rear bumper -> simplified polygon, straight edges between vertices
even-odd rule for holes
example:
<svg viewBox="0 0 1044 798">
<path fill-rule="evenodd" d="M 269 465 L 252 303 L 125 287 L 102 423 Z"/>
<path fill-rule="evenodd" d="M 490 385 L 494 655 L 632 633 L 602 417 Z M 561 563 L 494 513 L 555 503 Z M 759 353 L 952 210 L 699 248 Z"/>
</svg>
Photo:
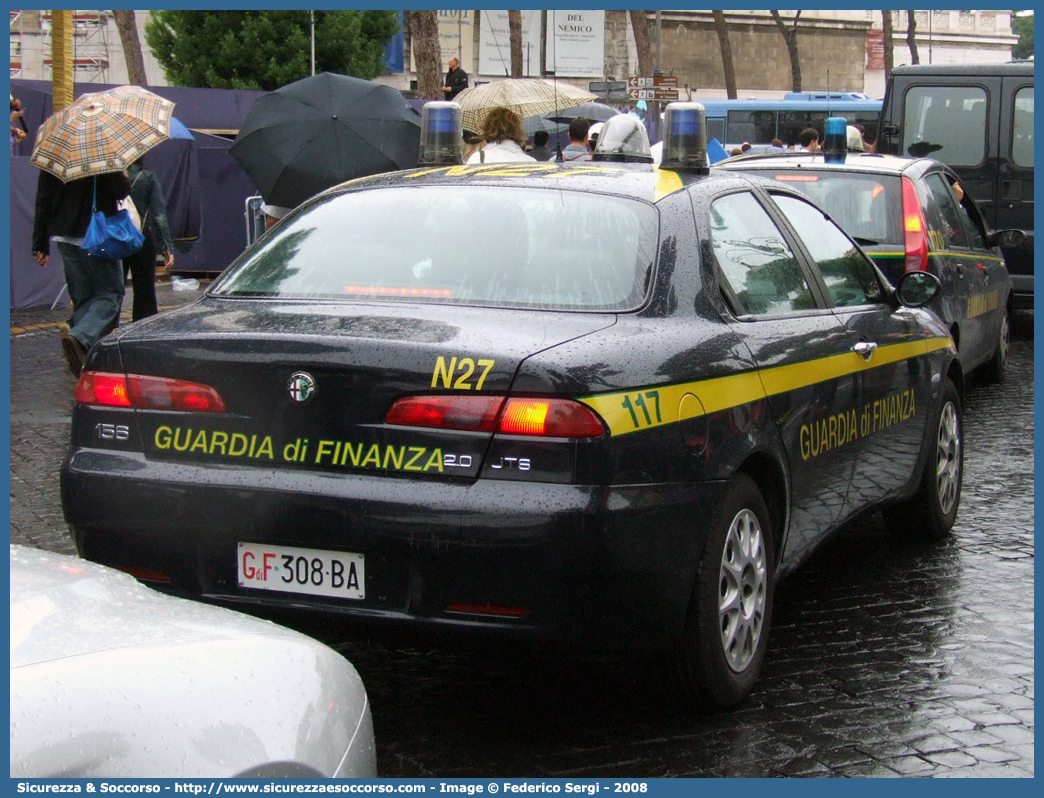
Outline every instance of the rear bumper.
<svg viewBox="0 0 1044 798">
<path fill-rule="evenodd" d="M 315 615 L 361 627 L 482 635 L 555 646 L 598 655 L 669 649 L 683 626 L 705 533 L 704 525 L 723 489 L 723 482 L 605 487 L 483 480 L 467 484 L 295 471 L 201 467 L 148 461 L 141 455 L 76 448 L 61 469 L 63 507 L 82 557 L 121 569 L 158 572 L 170 581 L 148 583 L 167 591 L 265 615 Z M 237 577 L 237 543 L 247 542 L 358 553 L 366 557 L 365 600 L 334 599 L 239 587 Z M 522 610 L 513 617 L 450 608 L 454 605 Z"/>
</svg>

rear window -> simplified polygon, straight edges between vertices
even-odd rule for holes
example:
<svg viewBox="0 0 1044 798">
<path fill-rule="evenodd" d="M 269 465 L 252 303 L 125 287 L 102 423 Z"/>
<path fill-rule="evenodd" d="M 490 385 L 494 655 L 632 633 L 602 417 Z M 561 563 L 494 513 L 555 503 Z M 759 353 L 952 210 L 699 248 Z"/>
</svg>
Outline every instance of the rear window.
<svg viewBox="0 0 1044 798">
<path fill-rule="evenodd" d="M 882 175 L 830 172 L 815 172 L 803 169 L 794 171 L 770 170 L 762 173 L 787 183 L 791 187 L 800 191 L 829 213 L 847 233 L 864 245 L 903 242 L 903 235 L 900 229 L 901 203 L 901 186 L 899 177 Z"/>
<path fill-rule="evenodd" d="M 246 251 L 213 288 L 211 294 L 227 296 L 360 299 L 602 311 L 632 309 L 643 303 L 656 251 L 658 212 L 650 205 L 636 200 L 553 189 L 443 185 L 435 187 L 396 187 L 345 193 L 308 205 L 285 219 L 254 247 Z"/>
</svg>

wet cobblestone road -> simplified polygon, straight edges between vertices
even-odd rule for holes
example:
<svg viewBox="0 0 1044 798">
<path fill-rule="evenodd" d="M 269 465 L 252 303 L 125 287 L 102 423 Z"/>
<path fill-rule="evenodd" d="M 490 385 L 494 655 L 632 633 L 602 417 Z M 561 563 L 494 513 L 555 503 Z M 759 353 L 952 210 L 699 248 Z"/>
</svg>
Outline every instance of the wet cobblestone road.
<svg viewBox="0 0 1044 798">
<path fill-rule="evenodd" d="M 772 776 L 1032 776 L 1034 772 L 1033 460 L 1033 315 L 1018 314 L 1010 373 L 1004 386 L 970 383 L 966 409 L 964 493 L 954 536 L 937 544 L 918 543 L 886 528 L 878 513 L 844 528 L 778 590 L 767 665 L 751 699 L 737 710 L 721 715 L 686 715 L 656 691 L 655 671 L 634 662 L 616 666 L 563 664 L 509 655 L 452 653 L 357 642 L 335 642 L 363 674 L 372 703 L 380 773 L 385 777 Z M 11 540 L 72 553 L 58 498 L 58 469 L 66 447 L 73 383 L 59 356 L 55 329 L 61 315 L 45 311 L 11 314 Z M 160 303 L 189 299 L 160 291 Z"/>
</svg>

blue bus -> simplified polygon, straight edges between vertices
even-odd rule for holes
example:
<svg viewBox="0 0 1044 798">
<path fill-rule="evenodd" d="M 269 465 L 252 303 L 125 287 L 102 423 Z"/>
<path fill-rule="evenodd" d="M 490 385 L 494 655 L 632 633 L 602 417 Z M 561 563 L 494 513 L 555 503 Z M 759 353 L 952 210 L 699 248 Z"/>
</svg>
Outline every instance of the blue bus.
<svg viewBox="0 0 1044 798">
<path fill-rule="evenodd" d="M 705 107 L 708 138 L 716 138 L 729 150 L 747 141 L 753 145 L 768 145 L 776 137 L 786 146 L 797 145 L 800 131 L 810 127 L 819 131 L 821 143 L 824 135 L 824 119 L 837 115 L 864 126 L 866 141 L 875 142 L 883 102 L 857 92 L 789 92 L 780 100 L 722 100 L 698 101 Z"/>
</svg>

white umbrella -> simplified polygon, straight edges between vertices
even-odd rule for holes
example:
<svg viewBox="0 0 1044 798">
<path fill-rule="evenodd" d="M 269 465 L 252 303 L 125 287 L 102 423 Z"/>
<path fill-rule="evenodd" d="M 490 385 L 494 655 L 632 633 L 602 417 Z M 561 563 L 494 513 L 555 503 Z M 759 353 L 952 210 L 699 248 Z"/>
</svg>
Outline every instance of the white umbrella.
<svg viewBox="0 0 1044 798">
<path fill-rule="evenodd" d="M 597 98 L 594 94 L 566 83 L 535 78 L 509 78 L 465 89 L 454 100 L 461 105 L 463 129 L 479 132 L 488 111 L 496 107 L 506 107 L 516 112 L 521 118 L 544 116 L 556 111 L 574 107 Z"/>
</svg>

